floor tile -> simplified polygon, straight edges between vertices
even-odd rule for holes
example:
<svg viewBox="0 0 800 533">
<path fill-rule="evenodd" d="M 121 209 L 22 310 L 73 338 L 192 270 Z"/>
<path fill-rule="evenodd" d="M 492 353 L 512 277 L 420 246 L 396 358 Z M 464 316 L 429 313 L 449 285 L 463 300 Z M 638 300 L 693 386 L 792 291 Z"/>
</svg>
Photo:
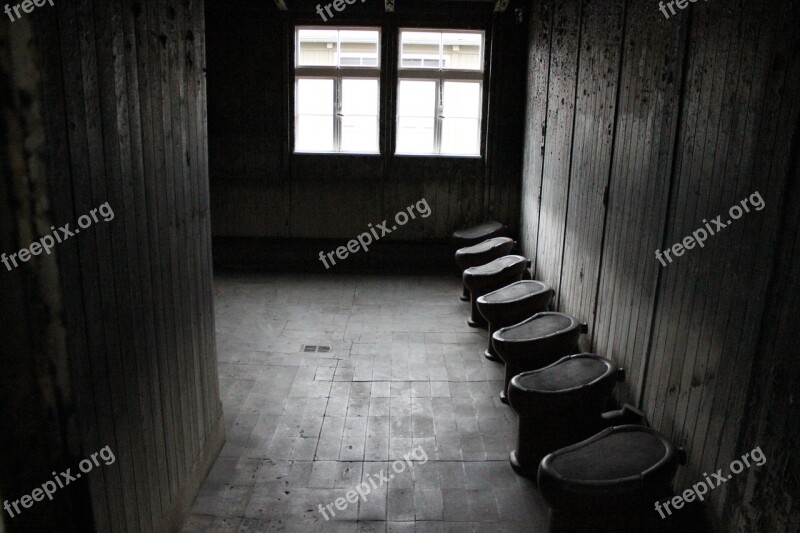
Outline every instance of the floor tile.
<svg viewBox="0 0 800 533">
<path fill-rule="evenodd" d="M 485 360 L 486 332 L 467 327 L 468 305 L 457 301 L 461 281 L 447 277 L 356 276 L 224 273 L 215 278 L 220 393 L 225 417 L 226 444 L 208 476 L 181 531 L 259 532 L 266 531 L 401 532 L 495 532 L 538 531 L 547 529 L 548 511 L 533 482 L 517 476 L 508 465 L 508 452 L 516 446 L 517 415 L 496 396 L 503 384 L 503 366 Z M 331 346 L 328 352 L 302 352 L 303 345 Z"/>
</svg>

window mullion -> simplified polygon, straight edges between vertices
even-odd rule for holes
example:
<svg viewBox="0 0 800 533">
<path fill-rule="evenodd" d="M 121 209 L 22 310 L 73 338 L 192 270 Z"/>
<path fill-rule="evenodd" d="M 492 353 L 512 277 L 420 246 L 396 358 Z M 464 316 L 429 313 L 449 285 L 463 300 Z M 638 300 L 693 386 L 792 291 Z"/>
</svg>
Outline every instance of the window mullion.
<svg viewBox="0 0 800 533">
<path fill-rule="evenodd" d="M 439 62 L 438 60 L 439 66 L 440 72 L 443 67 L 443 60 L 444 56 L 443 49 L 443 33 L 440 33 L 439 38 L 440 38 L 439 47 Z"/>
<path fill-rule="evenodd" d="M 443 81 L 444 77 L 443 66 L 444 56 L 443 33 L 440 33 L 439 38 L 439 62 L 438 60 L 439 76 L 437 90 L 437 117 L 435 131 L 435 150 L 437 155 L 441 154 L 442 138 L 443 120 L 442 116 L 443 112 Z"/>
<path fill-rule="evenodd" d="M 433 149 L 434 153 L 439 154 L 440 150 L 440 136 L 441 126 L 440 111 L 441 101 L 440 78 L 436 80 L 435 97 L 435 110 L 434 133 L 434 145 Z"/>
<path fill-rule="evenodd" d="M 342 108 L 341 104 L 342 100 L 342 76 L 340 68 L 341 66 L 341 29 L 337 33 L 336 68 L 336 76 L 335 83 L 336 89 L 335 93 L 334 116 L 334 134 L 335 152 L 341 152 L 342 117 L 341 112 Z"/>
<path fill-rule="evenodd" d="M 342 115 L 342 79 L 341 74 L 337 74 L 335 80 L 334 115 L 334 144 L 336 153 L 341 151 Z"/>
</svg>

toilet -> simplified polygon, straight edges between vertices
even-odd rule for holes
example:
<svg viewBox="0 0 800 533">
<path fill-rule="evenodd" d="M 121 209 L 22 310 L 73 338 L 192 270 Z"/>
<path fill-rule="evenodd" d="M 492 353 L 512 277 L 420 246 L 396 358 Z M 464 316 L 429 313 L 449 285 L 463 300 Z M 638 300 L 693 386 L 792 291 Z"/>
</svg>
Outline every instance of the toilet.
<svg viewBox="0 0 800 533">
<path fill-rule="evenodd" d="M 463 284 L 470 293 L 471 315 L 467 322 L 470 327 L 487 327 L 487 322 L 477 309 L 477 299 L 483 295 L 501 288 L 507 285 L 521 280 L 530 262 L 527 258 L 517 255 L 507 255 L 480 266 L 470 267 L 463 272 Z"/>
<path fill-rule="evenodd" d="M 539 369 L 554 363 L 563 356 L 576 353 L 580 335 L 587 331 L 587 326 L 571 316 L 556 312 L 541 312 L 517 324 L 499 329 L 492 336 L 493 347 L 505 364 L 505 380 L 503 390 L 500 394 L 501 400 L 506 403 L 509 383 L 514 376 L 523 372 Z"/>
<path fill-rule="evenodd" d="M 487 359 L 498 362 L 502 362 L 495 350 L 492 343 L 492 336 L 494 332 L 501 328 L 515 324 L 539 312 L 546 311 L 553 299 L 554 291 L 547 285 L 539 281 L 524 280 L 511 284 L 479 297 L 477 301 L 478 310 L 488 323 L 489 332 L 487 350 L 483 353 Z"/>
<path fill-rule="evenodd" d="M 615 385 L 624 376 L 610 360 L 595 354 L 583 353 L 564 357 L 546 367 L 516 375 L 511 379 L 508 389 L 508 402 L 518 415 L 518 433 L 517 448 L 510 453 L 511 466 L 519 475 L 536 476 L 540 460 L 549 453 L 592 436 L 605 427 L 602 415 L 603 408 Z"/>
<path fill-rule="evenodd" d="M 474 245 L 458 249 L 455 254 L 455 261 L 463 275 L 463 271 L 471 267 L 483 265 L 511 253 L 516 244 L 513 239 L 506 237 L 495 237 L 483 241 Z M 469 301 L 469 294 L 462 282 L 463 290 L 461 297 L 461 301 Z"/>
<path fill-rule="evenodd" d="M 489 221 L 472 227 L 455 231 L 452 236 L 453 242 L 457 248 L 468 247 L 479 243 L 483 241 L 494 237 L 507 236 L 507 227 L 501 223 L 496 221 Z"/>
<path fill-rule="evenodd" d="M 678 466 L 686 462 L 685 452 L 675 447 L 665 436 L 651 428 L 639 425 L 625 425 L 608 428 L 585 440 L 555 451 L 544 457 L 538 468 L 538 485 L 541 495 L 551 509 L 550 530 L 554 532 L 581 531 L 608 531 L 621 532 L 662 531 L 666 524 L 655 510 L 655 503 L 671 495 L 671 485 Z"/>
</svg>

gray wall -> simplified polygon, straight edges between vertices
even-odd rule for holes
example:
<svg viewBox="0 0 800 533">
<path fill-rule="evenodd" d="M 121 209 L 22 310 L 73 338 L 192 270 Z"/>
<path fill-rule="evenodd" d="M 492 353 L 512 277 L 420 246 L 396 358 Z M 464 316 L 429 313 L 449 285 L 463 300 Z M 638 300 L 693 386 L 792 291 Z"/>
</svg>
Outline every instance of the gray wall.
<svg viewBox="0 0 800 533">
<path fill-rule="evenodd" d="M 49 231 L 49 226 L 71 223 L 107 201 L 116 215 L 109 223 L 101 221 L 56 247 L 54 256 L 39 256 L 11 274 L 28 282 L 7 297 L 22 305 L 11 332 L 18 338 L 9 344 L 17 357 L 4 361 L 2 388 L 18 403 L 31 398 L 14 448 L 4 450 L 3 461 L 37 465 L 11 479 L 4 478 L 3 496 L 15 499 L 50 478 L 49 470 L 77 469 L 77 461 L 109 445 L 117 462 L 100 466 L 58 495 L 54 504 L 43 504 L 6 524 L 12 532 L 33 519 L 50 530 L 165 531 L 180 524 L 224 439 L 217 379 L 213 310 L 208 187 L 203 4 L 197 1 L 123 2 L 116 0 L 85 0 L 44 7 L 28 16 L 36 31 L 29 35 L 20 21 L 10 27 L 16 49 L 31 43 L 38 54 L 13 64 L 16 79 L 13 96 L 23 111 L 43 117 L 44 125 L 22 121 L 32 131 L 24 142 L 27 149 L 37 148 L 38 159 L 12 158 L 11 208 L 15 210 L 2 251 L 16 250 Z"/>
<path fill-rule="evenodd" d="M 611 357 L 628 371 L 628 382 L 618 388 L 619 400 L 641 405 L 653 425 L 689 451 L 689 465 L 678 473 L 676 488 L 688 486 L 763 442 L 770 442 L 769 468 L 778 473 L 789 460 L 780 443 L 797 443 L 797 426 L 776 427 L 798 409 L 778 400 L 788 385 L 773 373 L 782 365 L 791 367 L 783 341 L 776 341 L 776 350 L 766 350 L 768 339 L 789 333 L 775 315 L 797 299 L 798 281 L 790 272 L 797 222 L 782 223 L 798 206 L 786 202 L 795 175 L 800 79 L 796 29 L 800 16 L 797 2 L 729 0 L 695 4 L 667 20 L 652 1 L 553 0 L 530 2 L 528 85 L 521 218 L 523 250 L 535 259 L 535 275 L 556 288 L 558 307 L 591 325 L 586 348 Z M 713 491 L 711 504 L 716 521 L 774 531 L 798 522 L 798 510 L 785 502 L 798 491 L 796 457 L 792 476 L 751 472 Z M 767 205 L 761 212 L 753 211 L 663 268 L 653 253 L 671 246 L 720 213 L 726 221 L 728 208 L 758 190 Z M 743 500 L 739 485 L 747 478 L 747 498 L 769 483 L 776 500 L 759 497 L 760 513 Z M 759 422 L 761 409 L 770 412 L 775 404 L 775 419 Z"/>
</svg>

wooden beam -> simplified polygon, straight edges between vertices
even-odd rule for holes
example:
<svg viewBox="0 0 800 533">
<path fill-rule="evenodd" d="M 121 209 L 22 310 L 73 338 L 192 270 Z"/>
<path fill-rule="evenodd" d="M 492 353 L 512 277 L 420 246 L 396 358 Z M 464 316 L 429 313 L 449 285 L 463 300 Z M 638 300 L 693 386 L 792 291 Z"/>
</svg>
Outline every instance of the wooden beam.
<svg viewBox="0 0 800 533">
<path fill-rule="evenodd" d="M 277 8 L 282 11 L 288 11 L 288 9 L 286 5 L 285 0 L 274 0 L 275 3 Z"/>
<path fill-rule="evenodd" d="M 497 0 L 494 10 L 496 12 L 505 12 L 510 2 L 510 0 Z"/>
</svg>

